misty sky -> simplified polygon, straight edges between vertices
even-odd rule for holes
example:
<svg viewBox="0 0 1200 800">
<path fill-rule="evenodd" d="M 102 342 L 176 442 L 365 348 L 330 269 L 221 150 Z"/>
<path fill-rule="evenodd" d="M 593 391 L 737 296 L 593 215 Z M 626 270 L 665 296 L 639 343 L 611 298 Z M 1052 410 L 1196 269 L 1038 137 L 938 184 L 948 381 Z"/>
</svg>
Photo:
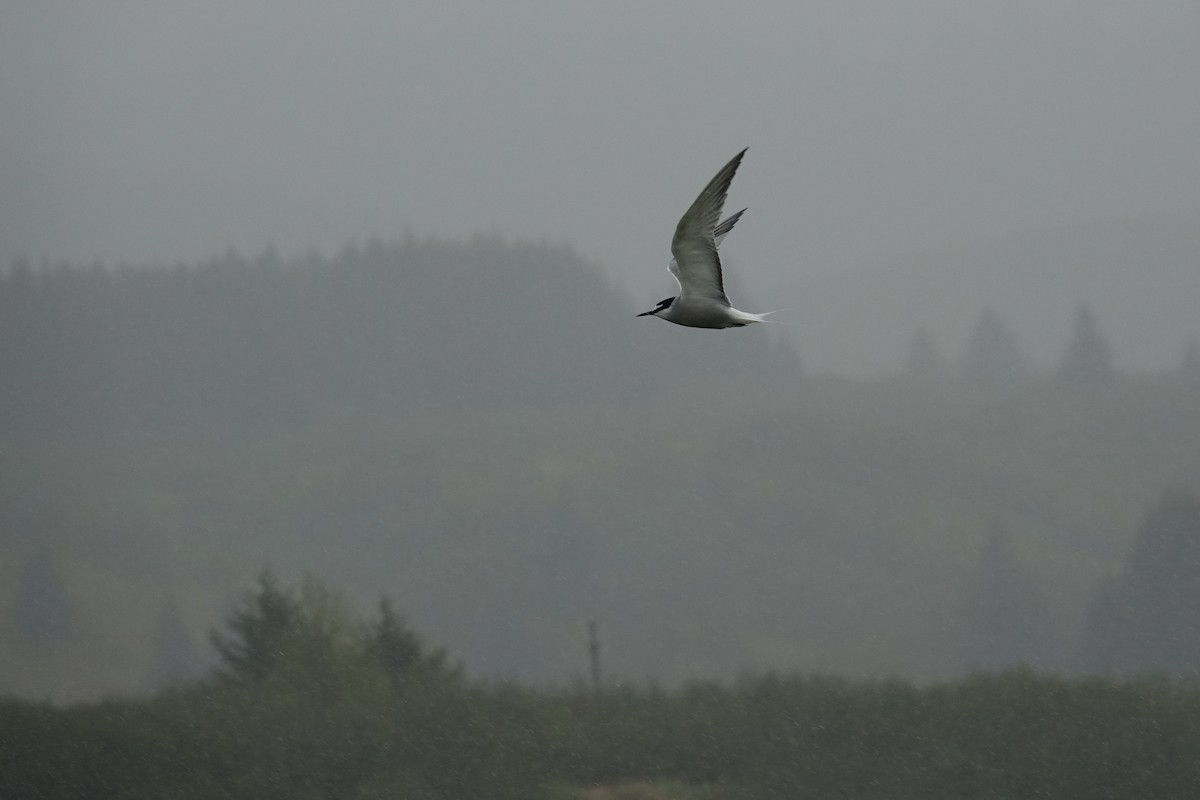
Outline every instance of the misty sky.
<svg viewBox="0 0 1200 800">
<path fill-rule="evenodd" d="M 738 270 L 763 298 L 799 273 L 837 269 L 940 243 L 1022 228 L 1107 218 L 1200 214 L 1200 7 L 1189 1 L 1080 0 L 760 3 L 735 8 L 727 2 L 461 2 L 445 4 L 179 1 L 80 3 L 9 0 L 0 17 L 0 265 L 23 253 L 34 261 L 174 262 L 215 256 L 231 245 L 251 256 L 271 242 L 286 256 L 376 234 L 460 237 L 482 230 L 570 244 L 615 273 L 638 295 L 654 299 L 672 283 L 664 270 L 673 224 L 703 184 L 738 148 L 751 147 L 729 202 L 752 209 L 735 236 Z"/>
</svg>

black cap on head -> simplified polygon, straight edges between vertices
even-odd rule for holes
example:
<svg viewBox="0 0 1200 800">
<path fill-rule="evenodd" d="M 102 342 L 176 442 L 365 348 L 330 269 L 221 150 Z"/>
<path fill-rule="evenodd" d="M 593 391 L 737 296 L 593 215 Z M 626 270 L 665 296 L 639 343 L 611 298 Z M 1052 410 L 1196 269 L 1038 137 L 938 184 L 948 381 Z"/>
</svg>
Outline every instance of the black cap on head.
<svg viewBox="0 0 1200 800">
<path fill-rule="evenodd" d="M 641 313 L 635 316 L 641 317 L 640 316 L 654 315 L 664 310 L 670 306 L 676 298 L 674 297 L 669 297 L 660 301 L 655 308 L 649 311 Z"/>
</svg>

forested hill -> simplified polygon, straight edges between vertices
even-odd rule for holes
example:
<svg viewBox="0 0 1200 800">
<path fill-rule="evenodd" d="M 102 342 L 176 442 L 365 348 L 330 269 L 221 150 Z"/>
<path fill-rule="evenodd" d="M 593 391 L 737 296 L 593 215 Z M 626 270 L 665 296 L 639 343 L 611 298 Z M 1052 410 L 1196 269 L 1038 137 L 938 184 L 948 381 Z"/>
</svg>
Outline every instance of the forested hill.
<svg viewBox="0 0 1200 800">
<path fill-rule="evenodd" d="M 702 332 L 633 316 L 663 295 L 628 299 L 566 248 L 482 238 L 464 242 L 377 242 L 295 262 L 234 257 L 173 269 L 13 269 L 0 288 L 0 692 L 72 700 L 143 687 L 161 663 L 193 663 L 224 602 L 265 566 L 286 576 L 315 571 L 360 600 L 383 593 L 475 674 L 539 681 L 569 680 L 586 667 L 585 621 L 600 622 L 607 675 L 668 681 L 778 668 L 866 675 L 945 676 L 979 665 L 1102 669 L 1188 663 L 1200 629 L 1186 620 L 1157 628 L 1159 641 L 1188 643 L 1155 655 L 1131 635 L 1118 649 L 1087 647 L 1088 631 L 1142 631 L 1147 619 L 1170 619 L 1158 604 L 1130 604 L 1148 585 L 1198 587 L 1187 558 L 1158 558 L 1154 570 L 1124 569 L 1138 538 L 1154 543 L 1159 528 L 1196 542 L 1190 502 L 1167 503 L 1163 526 L 1141 522 L 1170 486 L 1194 491 L 1200 470 L 1200 353 L 1194 346 L 1177 368 L 1134 374 L 1114 367 L 1105 319 L 1084 306 L 1060 309 L 1072 341 L 1051 371 L 1031 363 L 1008 327 L 1007 309 L 984 310 L 957 357 L 946 357 L 930 336 L 914 335 L 905 371 L 863 380 L 800 372 L 798 360 L 770 326 Z M 1141 607 L 1130 624 L 1117 611 Z M 761 306 L 732 287 L 740 304 Z"/>
<path fill-rule="evenodd" d="M 285 422 L 324 412 L 410 414 L 424 410 L 618 404 L 632 396 L 689 389 L 693 382 L 720 371 L 729 384 L 765 389 L 792 385 L 799 369 L 795 357 L 762 331 L 691 339 L 668 333 L 659 321 L 632 318 L 638 309 L 593 266 L 565 247 L 517 243 L 482 236 L 465 243 L 414 241 L 347 246 L 334 258 L 314 256 L 286 264 L 269 252 L 249 262 L 233 253 L 208 263 L 165 269 L 36 269 L 17 263 L 0 282 L 0 371 L 4 376 L 0 423 L 5 431 L 97 432 L 180 424 Z"/>
</svg>

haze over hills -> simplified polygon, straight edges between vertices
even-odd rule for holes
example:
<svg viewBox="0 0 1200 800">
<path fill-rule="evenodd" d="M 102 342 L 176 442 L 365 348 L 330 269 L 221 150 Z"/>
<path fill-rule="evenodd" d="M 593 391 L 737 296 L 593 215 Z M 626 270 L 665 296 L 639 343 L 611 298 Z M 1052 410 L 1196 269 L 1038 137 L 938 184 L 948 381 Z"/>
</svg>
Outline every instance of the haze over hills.
<svg viewBox="0 0 1200 800">
<path fill-rule="evenodd" d="M 599 269 L 562 247 L 516 243 L 482 235 L 464 244 L 430 241 L 348 246 L 332 260 L 314 256 L 285 265 L 269 251 L 251 262 L 232 252 L 208 263 L 165 270 L 40 269 L 19 263 L 5 281 L 2 309 L 7 373 L 28 378 L 9 382 L 4 410 L 12 429 L 80 425 L 93 431 L 158 423 L 185 425 L 234 419 L 275 420 L 341 406 L 391 414 L 454 408 L 555 407 L 601 397 L 609 404 L 624 398 L 694 393 L 705 379 L 721 374 L 726 385 L 766 391 L 794 384 L 800 368 L 792 352 L 769 332 L 759 336 L 688 338 L 654 320 L 634 320 L 634 305 L 605 279 Z"/>
<path fill-rule="evenodd" d="M 1008 322 L 1021 346 L 1039 366 L 1047 366 L 1061 356 L 1069 334 L 1071 315 L 1080 304 L 1087 303 L 1102 321 L 1114 345 L 1116 365 L 1129 370 L 1165 369 L 1177 365 L 1190 338 L 1200 336 L 1200 219 L 1183 217 L 1158 217 L 1150 219 L 1114 219 L 1054 228 L 1032 229 L 942 247 L 792 282 L 786 291 L 798 298 L 796 318 L 806 322 L 798 334 L 802 353 L 812 368 L 862 376 L 901 367 L 911 335 L 923 327 L 948 356 L 960 353 L 969 329 L 985 306 L 991 306 Z"/>
<path fill-rule="evenodd" d="M 1179 0 L 717 2 L 331 3 L 326 0 L 122 0 L 116 3 L 0 4 L 0 797 L 261 797 L 577 798 L 856 797 L 1193 797 L 1199 769 L 1200 697 L 1200 2 Z M 676 290 L 666 270 L 672 231 L 707 179 L 747 148 L 725 211 L 750 210 L 720 251 L 734 305 L 790 323 L 711 332 L 634 317 Z"/>
<path fill-rule="evenodd" d="M 642 309 L 566 248 L 478 237 L 468 242 L 409 241 L 348 246 L 335 256 L 281 263 L 269 253 L 248 262 L 233 254 L 194 267 L 137 271 L 15 270 L 0 281 L 5 448 L 0 455 L 0 543 L 6 660 L 0 679 L 7 691 L 68 699 L 138 689 L 154 655 L 158 619 L 175 619 L 198 650 L 227 603 L 266 565 L 288 575 L 312 571 L 365 604 L 384 592 L 434 641 L 448 646 L 473 673 L 539 682 L 569 681 L 583 671 L 583 621 L 600 620 L 610 675 L 667 680 L 777 668 L 932 677 L 963 668 L 964 585 L 992 528 L 1008 530 L 1016 564 L 1042 592 L 1052 636 L 1028 657 L 1047 667 L 1068 667 L 1095 581 L 1120 566 L 1142 511 L 1169 485 L 1192 485 L 1200 466 L 1194 385 L 1181 369 L 1123 375 L 1101 362 L 1083 385 L 1037 369 L 1013 385 L 972 384 L 958 372 L 854 378 L 806 374 L 777 327 L 699 332 L 632 315 Z M 30 636 L 26 608 L 54 609 L 51 637 Z M 875 289 L 847 307 L 869 306 Z"/>
<path fill-rule="evenodd" d="M 576 473 L 607 450 L 653 435 L 649 417 L 703 432 L 746 400 L 756 407 L 785 404 L 801 377 L 795 353 L 772 333 L 697 339 L 657 320 L 635 320 L 635 307 L 588 264 L 565 248 L 478 237 L 467 243 L 427 241 L 347 246 L 337 256 L 282 263 L 269 252 L 249 262 L 233 253 L 197 266 L 130 270 L 14 267 L 0 282 L 3 461 L 0 519 L 12 592 L 21 585 L 20 566 L 39 548 L 49 548 L 83 613 L 77 614 L 66 640 L 99 656 L 91 690 L 42 664 L 52 654 L 34 647 L 14 670 L 39 691 L 94 691 L 135 677 L 155 608 L 177 591 L 184 617 L 196 625 L 213 625 L 216 600 L 266 564 L 343 576 L 353 591 L 391 591 L 413 608 L 475 608 L 481 577 L 456 561 L 461 541 L 475 542 L 461 555 L 478 568 L 493 571 L 529 544 L 497 544 L 538 518 L 559 473 Z"/>
</svg>

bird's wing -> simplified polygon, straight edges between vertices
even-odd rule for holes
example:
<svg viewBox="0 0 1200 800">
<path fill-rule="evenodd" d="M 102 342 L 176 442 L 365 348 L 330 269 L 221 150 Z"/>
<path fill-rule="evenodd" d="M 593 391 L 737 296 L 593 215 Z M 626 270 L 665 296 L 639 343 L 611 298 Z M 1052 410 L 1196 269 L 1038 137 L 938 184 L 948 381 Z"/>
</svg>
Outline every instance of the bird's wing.
<svg viewBox="0 0 1200 800">
<path fill-rule="evenodd" d="M 671 248 L 676 268 L 674 273 L 681 286 L 681 296 L 689 295 L 705 297 L 728 304 L 723 287 L 721 266 L 717 251 L 715 232 L 731 181 L 747 150 L 743 150 L 727 163 L 708 184 L 680 220 L 673 238 Z"/>
<path fill-rule="evenodd" d="M 714 228 L 714 245 L 719 248 L 724 238 L 732 229 L 747 209 L 744 208 L 729 217 Z"/>
<path fill-rule="evenodd" d="M 719 249 L 723 240 L 746 211 L 748 209 L 742 209 L 729 217 L 714 228 L 714 245 Z M 673 258 L 670 262 L 668 268 L 671 273 L 679 281 L 679 273 L 678 262 Z"/>
</svg>

